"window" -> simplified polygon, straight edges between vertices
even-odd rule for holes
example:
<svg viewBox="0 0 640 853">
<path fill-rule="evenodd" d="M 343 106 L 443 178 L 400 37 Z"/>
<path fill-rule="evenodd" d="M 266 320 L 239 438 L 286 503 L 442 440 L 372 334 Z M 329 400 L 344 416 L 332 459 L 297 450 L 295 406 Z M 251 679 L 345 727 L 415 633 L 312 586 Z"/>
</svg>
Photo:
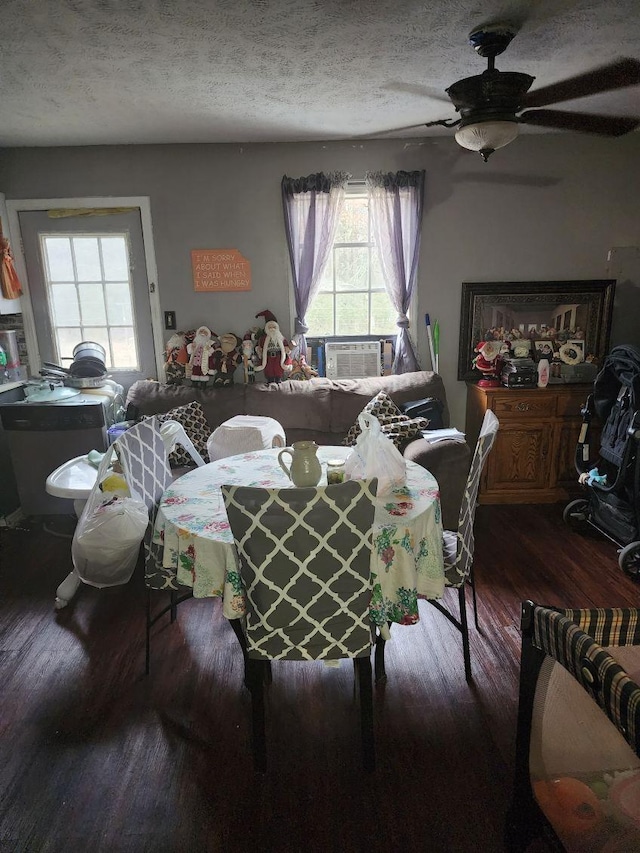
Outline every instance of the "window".
<svg viewBox="0 0 640 853">
<path fill-rule="evenodd" d="M 372 237 L 368 195 L 364 188 L 351 186 L 348 190 L 339 222 L 334 244 L 317 293 L 306 314 L 310 337 L 374 336 L 387 337 L 396 335 L 396 314 L 386 293 L 382 273 Z"/>
<path fill-rule="evenodd" d="M 134 317 L 127 233 L 118 234 L 113 232 L 78 235 L 40 234 L 45 284 L 58 362 L 73 359 L 73 349 L 79 341 L 90 340 L 101 344 L 107 352 L 107 368 L 114 370 L 139 370 L 139 359 L 134 328 Z"/>
</svg>

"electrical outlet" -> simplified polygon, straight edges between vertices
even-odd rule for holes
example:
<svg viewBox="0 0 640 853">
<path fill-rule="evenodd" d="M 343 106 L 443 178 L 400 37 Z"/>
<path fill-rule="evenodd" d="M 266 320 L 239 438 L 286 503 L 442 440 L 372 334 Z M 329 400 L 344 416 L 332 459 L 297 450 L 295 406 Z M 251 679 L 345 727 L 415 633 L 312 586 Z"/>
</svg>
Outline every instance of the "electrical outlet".
<svg viewBox="0 0 640 853">
<path fill-rule="evenodd" d="M 176 315 L 174 311 L 164 311 L 165 329 L 167 330 L 176 330 Z"/>
</svg>

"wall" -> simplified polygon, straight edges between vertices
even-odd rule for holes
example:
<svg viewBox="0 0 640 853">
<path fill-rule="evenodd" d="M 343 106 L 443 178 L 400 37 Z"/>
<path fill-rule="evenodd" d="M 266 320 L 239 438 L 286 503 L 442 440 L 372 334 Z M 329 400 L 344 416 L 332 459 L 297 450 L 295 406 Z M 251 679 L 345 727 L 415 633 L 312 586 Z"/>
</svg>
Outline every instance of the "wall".
<svg viewBox="0 0 640 853">
<path fill-rule="evenodd" d="M 448 389 L 454 424 L 464 426 L 465 386 L 456 380 L 461 282 L 597 278 L 608 277 L 610 250 L 625 248 L 629 257 L 640 247 L 638 201 L 640 186 L 640 134 L 609 140 L 564 134 L 524 135 L 483 164 L 479 156 L 460 149 L 450 136 L 408 141 L 399 140 L 258 145 L 191 145 L 10 149 L 0 151 L 0 187 L 8 199 L 25 198 L 144 195 L 150 197 L 162 308 L 175 310 L 180 329 L 206 322 L 218 332 L 231 330 L 241 333 L 252 324 L 255 314 L 268 306 L 278 317 L 285 333 L 290 332 L 289 270 L 282 218 L 280 183 L 282 175 L 298 176 L 321 170 L 347 170 L 360 179 L 366 170 L 427 169 L 425 210 L 420 269 L 418 317 L 427 312 L 441 323 L 440 369 Z M 253 290 L 247 294 L 194 294 L 189 261 L 191 248 L 237 248 L 252 262 Z M 612 341 L 632 343 L 628 317 L 640 307 L 639 265 L 631 263 L 617 296 Z M 429 368 L 425 330 L 421 325 L 415 330 L 422 364 Z M 618 268 L 625 253 L 613 253 L 612 267 Z"/>
</svg>

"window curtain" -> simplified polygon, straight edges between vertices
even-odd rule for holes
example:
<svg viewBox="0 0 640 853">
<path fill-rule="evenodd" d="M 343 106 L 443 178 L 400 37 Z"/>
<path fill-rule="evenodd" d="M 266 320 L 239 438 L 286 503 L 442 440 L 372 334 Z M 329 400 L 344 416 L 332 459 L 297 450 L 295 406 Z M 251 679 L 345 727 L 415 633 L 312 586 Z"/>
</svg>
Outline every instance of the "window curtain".
<svg viewBox="0 0 640 853">
<path fill-rule="evenodd" d="M 421 233 L 425 170 L 408 172 L 402 171 L 395 173 L 368 173 L 365 178 L 369 194 L 372 228 L 384 277 L 386 291 L 397 314 L 398 331 L 393 366 L 393 373 L 401 373 L 419 370 L 418 360 L 409 333 L 409 320 L 407 314 L 416 285 Z"/>
<path fill-rule="evenodd" d="M 282 176 L 282 193 L 285 227 L 292 271 L 296 314 L 294 329 L 295 340 L 302 354 L 306 353 L 306 342 L 305 335 L 308 330 L 305 321 L 306 312 L 317 292 L 335 237 L 339 216 L 343 205 L 347 181 L 350 176 L 345 172 L 327 174 L 319 173 L 296 179 Z"/>
</svg>

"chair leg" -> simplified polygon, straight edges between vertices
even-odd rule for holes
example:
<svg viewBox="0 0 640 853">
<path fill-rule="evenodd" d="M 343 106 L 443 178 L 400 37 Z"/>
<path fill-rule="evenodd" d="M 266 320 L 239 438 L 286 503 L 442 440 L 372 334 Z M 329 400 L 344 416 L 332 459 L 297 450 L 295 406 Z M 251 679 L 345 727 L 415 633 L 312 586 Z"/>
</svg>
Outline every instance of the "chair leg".
<svg viewBox="0 0 640 853">
<path fill-rule="evenodd" d="M 466 603 L 465 584 L 463 583 L 458 589 L 460 617 L 460 627 L 462 636 L 465 676 L 468 683 L 472 678 L 471 668 L 469 636 Z"/>
<path fill-rule="evenodd" d="M 150 667 L 150 636 L 153 625 L 167 613 L 169 613 L 171 623 L 175 622 L 177 617 L 177 608 L 180 603 L 185 600 L 192 597 L 192 590 L 181 594 L 179 590 L 170 590 L 169 603 L 163 607 L 160 608 L 156 614 L 152 617 L 152 600 L 151 595 L 152 591 L 158 591 L 148 586 L 146 588 L 146 632 L 145 665 L 145 674 L 149 675 Z"/>
<path fill-rule="evenodd" d="M 172 623 L 176 620 L 177 616 L 178 593 L 177 590 L 171 590 L 170 595 L 170 622 Z"/>
<path fill-rule="evenodd" d="M 375 642 L 374 661 L 375 683 L 386 683 L 387 678 L 385 666 L 385 646 L 386 642 L 379 631 L 378 631 Z M 392 623 L 388 623 L 390 629 Z"/>
<path fill-rule="evenodd" d="M 472 591 L 472 601 L 473 605 L 475 626 L 477 631 L 480 632 L 480 628 L 478 619 L 476 590 L 473 564 L 472 564 L 469 575 L 469 581 Z"/>
<path fill-rule="evenodd" d="M 230 619 L 231 626 L 235 634 L 242 651 L 244 664 L 244 683 L 247 688 L 250 688 L 248 670 L 248 659 L 246 639 L 240 619 Z"/>
<path fill-rule="evenodd" d="M 246 670 L 248 685 L 251 694 L 252 714 L 252 749 L 254 768 L 256 772 L 265 773 L 267 768 L 266 750 L 264 687 L 265 672 L 264 661 L 248 658 Z"/>
<path fill-rule="evenodd" d="M 147 587 L 146 594 L 146 633 L 145 656 L 145 674 L 148 675 L 150 671 L 150 643 L 151 621 L 151 590 Z"/>
<path fill-rule="evenodd" d="M 375 771 L 375 752 L 373 706 L 373 687 L 371 661 L 370 655 L 356 658 L 354 660 L 359 688 L 360 712 L 361 716 L 361 730 L 363 765 L 365 771 L 370 772 Z"/>
</svg>

